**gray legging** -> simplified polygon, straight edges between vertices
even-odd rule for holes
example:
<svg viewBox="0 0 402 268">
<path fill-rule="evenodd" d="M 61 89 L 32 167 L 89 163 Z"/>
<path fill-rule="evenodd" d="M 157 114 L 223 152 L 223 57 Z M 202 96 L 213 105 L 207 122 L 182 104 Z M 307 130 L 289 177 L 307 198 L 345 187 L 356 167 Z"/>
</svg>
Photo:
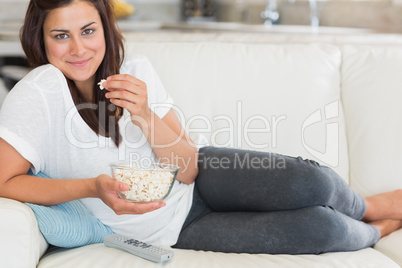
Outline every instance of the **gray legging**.
<svg viewBox="0 0 402 268">
<path fill-rule="evenodd" d="M 328 252 L 357 250 L 374 245 L 380 237 L 380 233 L 375 227 L 359 221 L 365 213 L 366 206 L 363 198 L 352 190 L 334 171 L 313 161 L 270 153 L 223 148 L 205 147 L 200 150 L 199 167 L 199 174 L 196 181 L 192 208 L 183 226 L 176 248 L 239 253 L 300 254 L 316 254 Z"/>
</svg>

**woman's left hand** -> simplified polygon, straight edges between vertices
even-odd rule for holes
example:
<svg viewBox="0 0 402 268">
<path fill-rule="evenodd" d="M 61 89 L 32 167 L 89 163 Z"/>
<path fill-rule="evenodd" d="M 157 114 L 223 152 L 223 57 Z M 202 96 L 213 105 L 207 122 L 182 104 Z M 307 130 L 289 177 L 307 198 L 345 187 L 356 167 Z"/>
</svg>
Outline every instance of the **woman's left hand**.
<svg viewBox="0 0 402 268">
<path fill-rule="evenodd" d="M 126 74 L 116 74 L 118 75 L 113 75 L 107 78 L 107 81 L 102 84 L 105 89 L 109 91 L 106 96 L 112 103 L 116 105 L 126 109 L 130 112 L 132 121 L 134 124 L 140 127 L 145 123 L 150 122 L 152 112 L 151 111 L 148 105 L 147 85 L 142 81 L 130 75 Z"/>
</svg>

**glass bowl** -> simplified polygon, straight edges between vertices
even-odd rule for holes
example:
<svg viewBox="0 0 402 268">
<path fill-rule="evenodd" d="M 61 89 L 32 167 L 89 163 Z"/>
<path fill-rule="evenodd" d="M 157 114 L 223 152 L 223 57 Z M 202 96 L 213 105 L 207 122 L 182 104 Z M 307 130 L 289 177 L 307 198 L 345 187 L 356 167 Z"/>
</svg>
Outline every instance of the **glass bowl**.
<svg viewBox="0 0 402 268">
<path fill-rule="evenodd" d="M 130 202 L 140 203 L 159 202 L 165 199 L 169 194 L 172 188 L 178 172 L 179 167 L 173 165 L 160 163 L 156 163 L 146 167 L 142 167 L 125 162 L 118 162 L 110 164 L 112 172 L 112 177 L 114 180 L 126 183 L 129 187 L 129 191 L 118 192 L 119 197 Z"/>
</svg>

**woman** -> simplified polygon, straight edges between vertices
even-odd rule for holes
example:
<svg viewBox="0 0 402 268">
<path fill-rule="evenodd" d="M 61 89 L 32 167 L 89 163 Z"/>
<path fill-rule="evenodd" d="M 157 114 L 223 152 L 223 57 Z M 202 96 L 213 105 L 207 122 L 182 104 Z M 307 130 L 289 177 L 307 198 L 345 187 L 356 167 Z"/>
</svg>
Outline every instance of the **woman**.
<svg viewBox="0 0 402 268">
<path fill-rule="evenodd" d="M 169 106 L 172 102 L 149 63 L 144 57 L 136 56 L 124 60 L 122 37 L 116 28 L 109 0 L 67 0 L 61 1 L 31 0 L 20 37 L 29 62 L 35 67 L 10 93 L 4 103 L 0 115 L 0 171 L 0 196 L 40 205 L 51 206 L 79 199 L 84 206 L 88 217 L 94 216 L 98 224 L 110 227 L 113 232 L 131 235 L 140 240 L 177 247 L 228 252 L 271 253 L 318 253 L 332 251 L 354 250 L 373 245 L 377 240 L 402 226 L 402 195 L 400 190 L 363 199 L 355 193 L 331 170 L 312 161 L 278 155 L 229 149 L 204 148 L 198 153 Z M 180 166 L 177 182 L 166 202 L 143 204 L 128 203 L 118 198 L 116 191 L 127 190 L 127 185 L 112 180 L 108 175 L 110 162 L 140 158 L 154 161 L 160 159 Z M 249 159 L 251 153 L 251 158 L 263 161 L 267 158 L 283 161 L 283 168 L 277 169 L 264 166 L 250 168 L 237 166 L 238 159 Z M 52 179 L 26 175 L 29 170 L 44 173 Z M 97 84 L 102 78 L 108 78 L 102 85 L 106 90 L 100 91 Z M 212 161 L 225 163 L 225 168 L 214 168 Z M 193 183 L 197 175 L 196 189 Z"/>
<path fill-rule="evenodd" d="M 1 174 L 1 195 L 25 202 L 46 205 L 52 205 L 78 199 L 86 198 L 83 202 L 93 214 L 121 232 L 126 232 L 127 226 L 144 226 L 137 231 L 158 239 L 169 240 L 169 228 L 178 233 L 190 206 L 193 182 L 197 173 L 196 160 L 197 152 L 184 133 L 174 113 L 168 106 L 149 108 L 147 100 L 154 106 L 158 103 L 171 104 L 171 101 L 147 60 L 141 56 L 131 57 L 122 67 L 123 53 L 122 38 L 116 26 L 109 1 L 95 1 L 31 1 L 21 33 L 22 45 L 31 64 L 36 68 L 16 87 L 7 104 L 3 107 L 1 119 L 3 131 L 1 145 L 1 167 L 8 171 Z M 154 211 L 166 205 L 165 202 L 137 205 L 117 198 L 116 191 L 124 190 L 128 185 L 111 181 L 109 163 L 124 159 L 129 160 L 137 155 L 152 161 L 158 159 L 175 159 L 177 155 L 186 162 L 174 163 L 182 167 L 177 177 L 179 181 L 172 192 L 169 206 L 152 214 L 137 217 L 117 216 L 123 214 L 137 214 Z M 53 180 L 25 175 L 31 167 L 34 172 L 41 172 L 52 178 L 63 178 L 63 180 Z M 102 84 L 107 90 L 101 91 L 97 84 L 103 77 L 108 79 Z M 120 70 L 146 80 L 147 84 L 131 75 L 119 74 Z M 159 218 L 170 219 L 170 224 L 155 220 Z M 31 117 L 25 122 L 25 111 Z M 120 133 L 129 133 L 128 138 Z M 190 163 L 185 168 L 182 163 Z"/>
</svg>

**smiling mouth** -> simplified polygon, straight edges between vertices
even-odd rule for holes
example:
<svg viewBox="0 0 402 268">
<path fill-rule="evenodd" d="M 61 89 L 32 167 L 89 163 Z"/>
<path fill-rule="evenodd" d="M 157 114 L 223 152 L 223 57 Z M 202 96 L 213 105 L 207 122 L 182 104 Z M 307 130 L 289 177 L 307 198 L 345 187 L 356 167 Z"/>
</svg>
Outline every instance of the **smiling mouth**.
<svg viewBox="0 0 402 268">
<path fill-rule="evenodd" d="M 69 63 L 76 67 L 83 67 L 88 63 L 90 59 L 85 60 L 79 61 L 69 62 Z"/>
</svg>

